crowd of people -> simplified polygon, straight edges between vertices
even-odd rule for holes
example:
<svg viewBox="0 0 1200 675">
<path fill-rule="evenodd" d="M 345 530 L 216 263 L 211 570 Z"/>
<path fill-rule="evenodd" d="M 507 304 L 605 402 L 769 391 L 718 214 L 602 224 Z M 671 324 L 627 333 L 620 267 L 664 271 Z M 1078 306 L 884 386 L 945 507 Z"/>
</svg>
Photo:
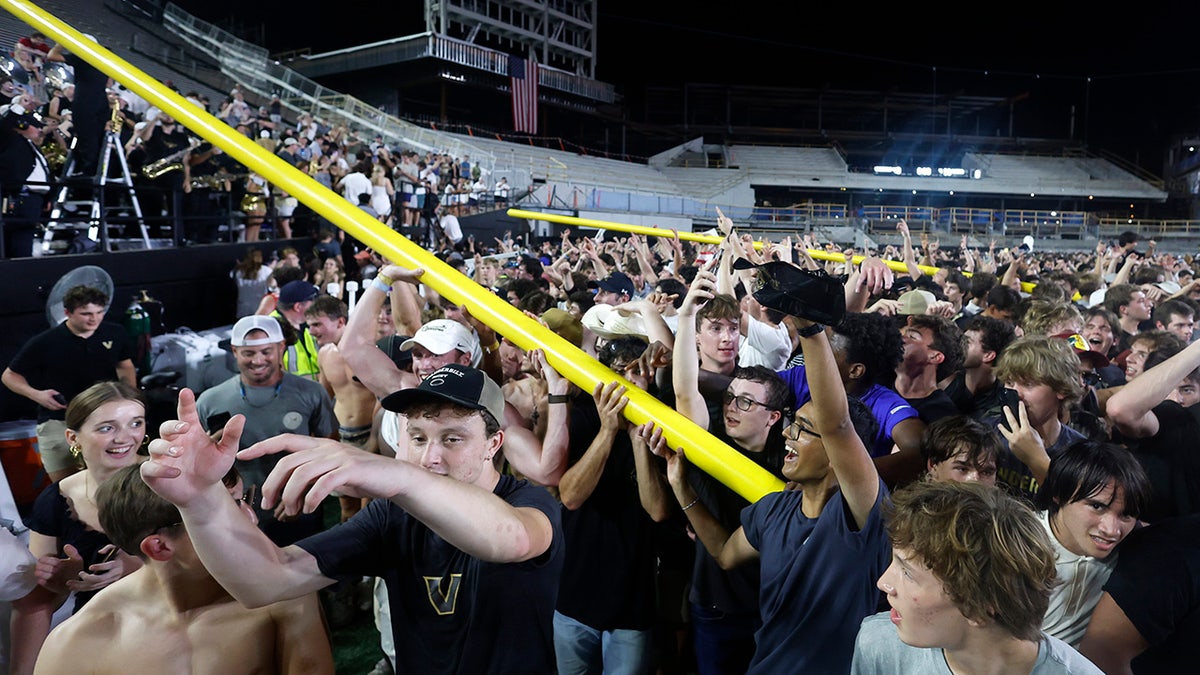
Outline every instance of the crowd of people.
<svg viewBox="0 0 1200 675">
<path fill-rule="evenodd" d="M 22 66 L 0 80 L 0 184 L 10 204 L 4 220 L 4 257 L 29 257 L 36 234 L 46 224 L 56 188 L 67 184 L 72 199 L 94 197 L 94 183 L 107 166 L 107 179 L 120 178 L 121 162 L 110 152 L 123 154 L 149 232 L 184 243 L 212 243 L 234 231 L 239 241 L 259 241 L 266 225 L 275 239 L 314 235 L 327 221 L 217 147 L 192 135 L 168 114 L 36 32 L 13 47 Z M 290 114 L 278 96 L 253 106 L 239 87 L 217 102 L 195 91 L 181 92 L 168 82 L 170 87 L 241 134 L 395 229 L 412 228 L 423 240 L 445 236 L 462 238 L 457 218 L 507 201 L 510 190 L 506 179 L 493 180 L 490 171 L 463 155 L 389 147 L 380 135 L 331 123 L 307 113 Z M 69 76 L 45 77 L 51 65 L 57 65 Z M 104 197 L 111 202 L 129 197 L 115 192 Z M 115 133 L 112 151 L 105 142 Z"/>
<path fill-rule="evenodd" d="M 681 673 L 855 672 L 1183 672 L 1189 662 L 1200 589 L 1200 465 L 1193 450 L 1200 431 L 1200 348 L 1193 339 L 1200 288 L 1189 257 L 1163 252 L 1129 232 L 1088 252 L 1034 252 L 1025 247 L 953 248 L 899 226 L 902 244 L 879 251 L 853 251 L 805 237 L 757 244 L 722 216 L 720 245 L 698 245 L 672 238 L 557 236 L 540 241 L 443 239 L 429 244 L 440 258 L 622 377 L 581 388 L 559 375 L 542 349 L 528 350 L 421 281 L 423 275 L 362 250 L 348 270 L 335 231 L 322 233 L 311 251 L 250 252 L 231 274 L 240 292 L 230 342 L 238 373 L 203 392 L 180 391 L 176 418 L 150 429 L 124 335 L 102 320 L 110 299 L 84 286 L 66 294 L 64 324 L 32 338 L 3 373 L 4 385 L 39 404 L 42 459 L 54 479 L 27 514 L 36 573 L 14 600 L 12 672 L 62 673 L 101 651 L 115 664 L 205 663 L 204 670 L 239 670 L 252 660 L 267 669 L 332 673 L 328 635 L 321 621 L 370 592 L 383 655 L 376 672 Z M 632 386 L 682 413 L 786 488 L 752 502 L 697 467 L 654 421 L 633 426 L 624 417 Z M 51 631 L 53 611 L 70 597 L 74 614 Z"/>
</svg>

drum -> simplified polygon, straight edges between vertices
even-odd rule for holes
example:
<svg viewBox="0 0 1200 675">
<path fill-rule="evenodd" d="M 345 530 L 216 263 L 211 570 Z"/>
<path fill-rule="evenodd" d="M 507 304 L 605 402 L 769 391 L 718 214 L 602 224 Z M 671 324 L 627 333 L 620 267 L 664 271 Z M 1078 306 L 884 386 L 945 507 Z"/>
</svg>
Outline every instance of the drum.
<svg viewBox="0 0 1200 675">
<path fill-rule="evenodd" d="M 19 510 L 29 509 L 40 492 L 51 483 L 42 466 L 37 444 L 36 423 L 32 421 L 0 422 L 0 461 L 15 503 Z"/>
</svg>

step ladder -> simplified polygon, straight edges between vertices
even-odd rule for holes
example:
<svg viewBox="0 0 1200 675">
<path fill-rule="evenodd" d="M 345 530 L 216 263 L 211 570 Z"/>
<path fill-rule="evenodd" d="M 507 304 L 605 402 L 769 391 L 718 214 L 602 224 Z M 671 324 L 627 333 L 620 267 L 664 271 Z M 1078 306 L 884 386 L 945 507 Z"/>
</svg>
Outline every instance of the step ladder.
<svg viewBox="0 0 1200 675">
<path fill-rule="evenodd" d="M 104 147 L 102 151 L 96 176 L 92 177 L 71 175 L 75 166 L 75 142 L 71 146 L 66 161 L 62 179 L 53 203 L 50 217 L 46 227 L 42 245 L 43 254 L 51 253 L 55 233 L 65 230 L 76 230 L 74 226 L 64 222 L 64 215 L 87 207 L 89 213 L 87 239 L 99 243 L 100 250 L 112 251 L 108 230 L 108 221 L 113 212 L 123 212 L 126 217 L 131 209 L 133 218 L 139 228 L 142 243 L 146 249 L 152 248 L 149 235 L 118 132 L 110 129 L 106 131 Z M 129 202 L 127 206 L 105 206 L 106 189 L 110 183 L 122 185 L 127 189 Z M 92 190 L 91 199 L 71 199 L 75 190 L 84 185 Z M 114 154 L 121 174 L 115 177 L 110 176 Z M 73 222 L 80 222 L 77 217 Z"/>
</svg>

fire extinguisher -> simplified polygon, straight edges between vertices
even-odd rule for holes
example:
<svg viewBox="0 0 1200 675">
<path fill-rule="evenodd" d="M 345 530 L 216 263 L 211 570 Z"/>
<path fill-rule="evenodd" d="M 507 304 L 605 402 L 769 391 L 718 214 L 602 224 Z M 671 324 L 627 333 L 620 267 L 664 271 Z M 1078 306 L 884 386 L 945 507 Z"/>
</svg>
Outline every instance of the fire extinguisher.
<svg viewBox="0 0 1200 675">
<path fill-rule="evenodd" d="M 133 301 L 125 311 L 124 322 L 125 327 L 134 342 L 135 364 L 139 377 L 149 374 L 151 367 L 151 322 L 149 313 L 140 304 L 138 296 L 134 296 Z"/>
</svg>

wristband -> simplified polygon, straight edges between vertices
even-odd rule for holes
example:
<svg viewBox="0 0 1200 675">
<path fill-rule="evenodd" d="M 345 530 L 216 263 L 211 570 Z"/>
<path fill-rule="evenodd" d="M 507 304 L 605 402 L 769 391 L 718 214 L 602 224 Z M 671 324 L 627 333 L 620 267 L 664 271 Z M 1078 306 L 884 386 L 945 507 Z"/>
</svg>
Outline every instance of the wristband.
<svg viewBox="0 0 1200 675">
<path fill-rule="evenodd" d="M 566 394 L 558 395 L 560 394 L 550 394 L 547 398 L 549 404 L 564 404 L 570 402 L 570 396 Z"/>
<path fill-rule="evenodd" d="M 698 503 L 698 498 L 694 499 L 688 504 L 682 507 L 682 511 L 686 512 L 688 510 L 694 506 Z"/>
<path fill-rule="evenodd" d="M 392 278 L 380 273 L 375 276 L 375 280 L 377 280 L 384 284 L 390 288 L 394 284 L 394 280 Z"/>
<path fill-rule="evenodd" d="M 381 291 L 386 294 L 390 292 L 391 286 L 383 282 L 377 277 L 371 281 L 371 287 L 375 288 Z"/>
<path fill-rule="evenodd" d="M 808 327 L 800 329 L 796 333 L 801 337 L 806 338 L 810 338 L 821 332 L 826 328 L 823 324 L 815 323 Z"/>
<path fill-rule="evenodd" d="M 485 353 L 489 354 L 489 355 L 494 353 L 499 350 L 500 344 L 498 339 L 492 343 L 494 344 L 484 348 Z"/>
</svg>

